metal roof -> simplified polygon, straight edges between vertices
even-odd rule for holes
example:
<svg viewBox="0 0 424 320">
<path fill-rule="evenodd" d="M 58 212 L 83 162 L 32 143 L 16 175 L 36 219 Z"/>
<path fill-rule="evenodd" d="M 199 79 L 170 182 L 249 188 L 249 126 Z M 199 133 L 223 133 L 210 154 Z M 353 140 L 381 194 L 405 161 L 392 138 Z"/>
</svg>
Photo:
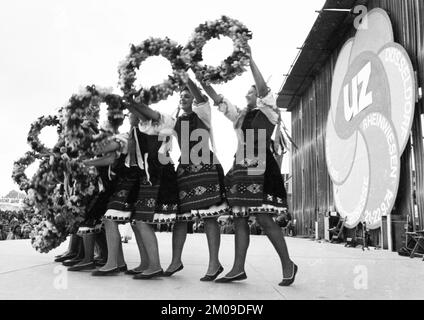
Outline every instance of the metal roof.
<svg viewBox="0 0 424 320">
<path fill-rule="evenodd" d="M 366 5 L 368 0 L 327 0 L 322 10 L 318 11 L 319 15 L 312 28 L 293 64 L 279 92 L 277 102 L 278 107 L 286 109 L 289 111 L 296 105 L 301 97 L 311 84 L 314 78 L 320 71 L 323 65 L 328 59 L 333 52 L 341 43 L 347 32 L 351 30 L 355 16 L 352 9 L 357 5 Z"/>
</svg>

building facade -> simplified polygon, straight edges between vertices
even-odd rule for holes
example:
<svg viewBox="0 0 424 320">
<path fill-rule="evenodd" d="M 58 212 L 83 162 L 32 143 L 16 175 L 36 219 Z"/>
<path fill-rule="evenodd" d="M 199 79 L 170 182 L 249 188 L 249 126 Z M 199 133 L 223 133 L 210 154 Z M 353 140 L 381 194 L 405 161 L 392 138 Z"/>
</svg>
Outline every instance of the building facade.
<svg viewBox="0 0 424 320">
<path fill-rule="evenodd" d="M 393 238 L 393 250 L 400 246 L 406 230 L 406 225 L 415 230 L 422 230 L 424 226 L 424 179 L 423 114 L 424 108 L 421 89 L 424 78 L 424 0 L 328 0 L 324 6 L 290 70 L 279 93 L 278 106 L 292 112 L 292 137 L 297 146 L 292 151 L 292 211 L 297 223 L 297 234 L 324 238 L 327 226 L 325 222 L 330 212 L 337 211 L 334 193 L 334 186 L 328 170 L 326 151 L 327 122 L 332 102 L 332 86 L 336 64 L 343 47 L 357 32 L 357 23 L 364 11 L 380 8 L 384 10 L 390 19 L 393 29 L 394 41 L 404 48 L 411 61 L 417 86 L 414 112 L 411 133 L 400 157 L 400 168 L 397 195 L 393 200 L 392 209 L 389 215 L 389 228 Z M 381 232 L 381 228 L 375 228 L 375 232 Z M 370 194 L 375 191 L 370 187 Z"/>
</svg>

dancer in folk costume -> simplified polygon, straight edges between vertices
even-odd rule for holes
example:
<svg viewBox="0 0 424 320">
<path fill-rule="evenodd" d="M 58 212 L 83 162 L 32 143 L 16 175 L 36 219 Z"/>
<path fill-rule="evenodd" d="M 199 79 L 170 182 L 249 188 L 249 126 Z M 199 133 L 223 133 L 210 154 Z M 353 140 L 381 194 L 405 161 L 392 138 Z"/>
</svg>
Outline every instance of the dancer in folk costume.
<svg viewBox="0 0 424 320">
<path fill-rule="evenodd" d="M 133 214 L 131 218 L 139 247 L 145 247 L 140 249 L 147 253 L 147 260 L 143 261 L 140 267 L 126 273 L 135 274 L 134 279 L 148 279 L 164 274 L 160 263 L 158 245 L 156 235 L 152 225 L 173 223 L 176 220 L 178 211 L 178 196 L 177 177 L 173 163 L 165 160 L 169 159 L 170 144 L 168 140 L 172 135 L 175 122 L 173 118 L 165 114 L 157 113 L 157 119 L 150 120 L 135 108 L 130 105 L 128 109 L 138 116 L 140 120 L 137 130 L 133 129 L 138 141 L 139 150 L 144 160 L 144 171 L 140 179 L 138 195 L 135 204 Z"/>
<path fill-rule="evenodd" d="M 117 165 L 116 160 L 116 155 L 112 153 L 96 159 L 92 159 L 84 161 L 84 165 L 98 167 L 99 177 L 99 192 L 92 198 L 87 207 L 84 221 L 80 226 L 77 233 L 78 236 L 82 237 L 84 245 L 84 257 L 82 261 L 68 269 L 68 271 L 78 271 L 94 269 L 97 266 L 102 266 L 106 263 L 107 255 L 107 247 L 105 235 L 105 231 L 103 227 L 102 219 L 107 209 L 108 202 L 113 193 L 116 186 L 116 181 L 112 166 Z M 96 242 L 100 250 L 100 259 L 96 262 L 94 256 Z"/>
<path fill-rule="evenodd" d="M 205 276 L 200 281 L 213 281 L 223 270 L 219 260 L 220 234 L 220 228 L 216 218 L 229 210 L 225 195 L 224 172 L 214 153 L 210 150 L 209 141 L 214 142 L 210 133 L 211 129 L 211 110 L 207 97 L 201 94 L 200 89 L 189 79 L 187 87 L 180 92 L 180 104 L 183 114 L 176 119 L 175 130 L 181 150 L 181 155 L 177 169 L 180 211 L 173 229 L 173 251 L 171 263 L 163 276 L 170 276 L 184 268 L 181 258 L 187 234 L 187 222 L 196 216 L 204 219 L 205 227 L 209 250 L 209 265 Z M 159 119 L 159 114 L 146 106 L 138 106 L 139 110 L 148 118 L 155 120 Z"/>
<path fill-rule="evenodd" d="M 134 128 L 137 128 L 139 120 L 135 115 L 130 114 L 130 123 L 131 129 L 129 134 L 127 133 L 115 135 L 103 143 L 98 146 L 97 154 L 109 154 L 117 158 L 118 168 L 116 171 L 116 184 L 114 191 L 107 204 L 107 210 L 104 216 L 103 221 L 106 232 L 106 236 L 108 251 L 108 256 L 106 264 L 98 270 L 92 273 L 93 276 L 105 276 L 127 271 L 127 267 L 124 258 L 118 223 L 129 223 L 137 197 L 139 188 L 140 177 L 143 176 L 144 165 L 141 156 L 134 146 L 137 140 L 132 133 Z M 144 251 L 140 250 L 140 254 L 147 260 L 147 255 Z M 135 151 L 130 154 L 129 150 Z"/>
<path fill-rule="evenodd" d="M 246 255 L 249 244 L 249 232 L 248 217 L 253 214 L 276 250 L 281 260 L 283 271 L 283 280 L 279 285 L 287 286 L 293 283 L 298 269 L 290 258 L 284 237 L 281 230 L 273 220 L 273 216 L 280 214 L 287 206 L 287 197 L 280 169 L 274 157 L 273 152 L 281 141 L 273 142 L 272 137 L 277 124 L 277 137 L 279 141 L 282 137 L 279 128 L 281 117 L 274 98 L 249 52 L 250 56 L 250 66 L 255 82 L 246 95 L 247 107 L 243 110 L 239 109 L 222 96 L 217 94 L 211 86 L 201 83 L 205 90 L 225 116 L 233 122 L 238 138 L 238 148 L 233 166 L 226 177 L 227 195 L 234 216 L 235 228 L 235 260 L 232 270 L 224 277 L 216 281 L 223 283 L 246 279 L 245 264 Z"/>
</svg>

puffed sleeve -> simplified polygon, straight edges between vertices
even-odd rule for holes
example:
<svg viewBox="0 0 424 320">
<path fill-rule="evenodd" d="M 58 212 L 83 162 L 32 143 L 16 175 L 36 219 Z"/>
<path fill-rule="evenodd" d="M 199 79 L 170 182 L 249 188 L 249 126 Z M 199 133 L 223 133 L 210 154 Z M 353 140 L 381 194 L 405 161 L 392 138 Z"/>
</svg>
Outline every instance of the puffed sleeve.
<svg viewBox="0 0 424 320">
<path fill-rule="evenodd" d="M 207 101 L 202 103 L 198 103 L 194 102 L 193 104 L 193 108 L 192 109 L 202 121 L 208 128 L 211 128 L 211 109 L 209 101 Z"/>
<path fill-rule="evenodd" d="M 257 99 L 257 105 L 258 109 L 266 115 L 270 122 L 274 125 L 278 123 L 279 115 L 279 110 L 276 104 L 276 100 L 274 96 L 270 91 L 265 97 Z"/>
<path fill-rule="evenodd" d="M 175 126 L 176 120 L 172 117 L 166 114 L 163 114 L 158 112 L 160 116 L 160 118 L 156 121 L 150 120 L 144 121 L 140 121 L 139 126 L 139 130 L 144 133 L 151 135 L 156 135 L 160 134 L 167 135 L 173 134 L 172 133 Z"/>
<path fill-rule="evenodd" d="M 176 123 L 176 119 L 169 115 L 160 113 L 160 117 L 159 121 L 155 122 L 153 122 L 153 126 L 157 134 L 172 134 Z"/>
<path fill-rule="evenodd" d="M 236 106 L 232 104 L 229 100 L 222 96 L 222 102 L 218 104 L 218 110 L 224 114 L 228 119 L 234 123 L 236 122 L 239 117 L 241 113 L 241 110 Z"/>
</svg>

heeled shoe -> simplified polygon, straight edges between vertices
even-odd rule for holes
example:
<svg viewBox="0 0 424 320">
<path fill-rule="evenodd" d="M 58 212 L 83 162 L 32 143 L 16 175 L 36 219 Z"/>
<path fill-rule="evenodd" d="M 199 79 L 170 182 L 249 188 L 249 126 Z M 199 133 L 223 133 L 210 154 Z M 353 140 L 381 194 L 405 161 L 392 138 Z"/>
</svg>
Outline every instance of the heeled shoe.
<svg viewBox="0 0 424 320">
<path fill-rule="evenodd" d="M 181 271 L 184 267 L 182 263 L 180 266 L 181 267 L 179 267 L 175 270 L 171 272 L 169 271 L 167 271 L 163 272 L 163 276 L 165 277 L 169 277 L 176 273 L 177 272 Z"/>
<path fill-rule="evenodd" d="M 164 274 L 163 269 L 160 269 L 159 271 L 149 274 L 147 274 L 141 273 L 134 276 L 133 279 L 140 280 L 146 280 L 151 279 L 155 277 L 159 277 L 163 275 Z"/>
<path fill-rule="evenodd" d="M 96 268 L 96 266 L 94 262 L 92 262 L 87 264 L 81 265 L 75 265 L 66 269 L 69 271 L 78 271 L 91 270 Z"/>
<path fill-rule="evenodd" d="M 125 263 L 125 265 L 118 267 L 119 272 L 124 272 L 128 271 L 127 265 Z"/>
<path fill-rule="evenodd" d="M 63 266 L 70 267 L 74 266 L 82 261 L 82 259 L 69 259 L 71 260 L 67 260 L 63 262 L 62 263 Z"/>
<path fill-rule="evenodd" d="M 61 263 L 68 260 L 74 259 L 76 256 L 76 254 L 66 254 L 68 255 L 64 255 L 55 257 L 54 262 L 58 262 Z"/>
<path fill-rule="evenodd" d="M 233 277 L 226 277 L 226 276 L 222 278 L 215 280 L 216 283 L 229 283 L 235 281 L 239 281 L 247 279 L 247 276 L 245 272 L 242 272 L 242 273 Z"/>
<path fill-rule="evenodd" d="M 129 270 L 125 271 L 125 274 L 128 275 L 134 275 L 132 276 L 140 274 L 144 271 L 137 271 L 134 269 Z"/>
<path fill-rule="evenodd" d="M 220 266 L 215 274 L 211 275 L 206 274 L 203 278 L 200 279 L 200 281 L 207 282 L 214 281 L 219 275 L 220 274 L 224 271 L 224 268 L 221 266 Z"/>
<path fill-rule="evenodd" d="M 119 273 L 120 273 L 120 267 L 105 271 L 99 270 L 94 271 L 91 275 L 94 276 L 108 276 L 115 275 Z"/>
<path fill-rule="evenodd" d="M 283 276 L 283 279 L 281 283 L 279 283 L 279 286 L 289 286 L 294 283 L 296 275 L 298 270 L 298 266 L 297 265 L 293 263 L 293 273 L 291 277 L 289 278 L 284 278 Z"/>
<path fill-rule="evenodd" d="M 95 260 L 94 262 L 96 267 L 104 267 L 102 266 L 106 265 L 107 261 L 101 260 Z"/>
</svg>

